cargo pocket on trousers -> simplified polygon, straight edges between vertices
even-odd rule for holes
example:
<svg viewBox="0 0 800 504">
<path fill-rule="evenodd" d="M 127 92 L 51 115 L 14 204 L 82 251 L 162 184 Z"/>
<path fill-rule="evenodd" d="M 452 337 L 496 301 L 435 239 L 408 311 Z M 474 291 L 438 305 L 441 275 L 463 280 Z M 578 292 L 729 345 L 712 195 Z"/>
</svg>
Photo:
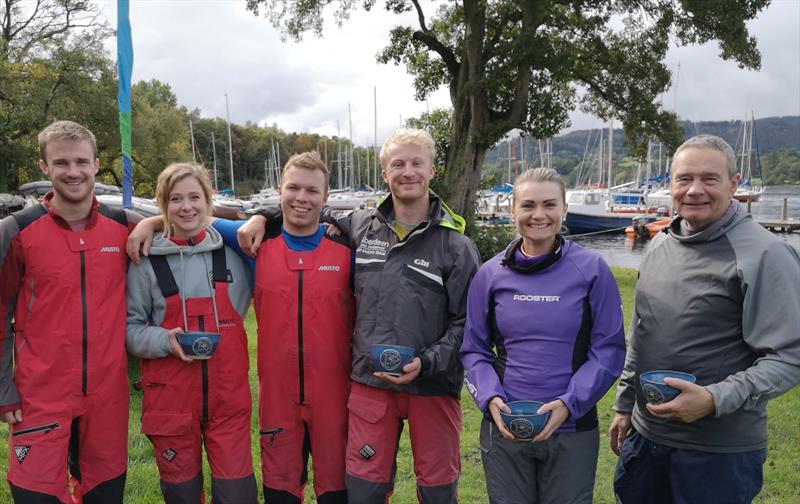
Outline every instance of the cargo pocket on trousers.
<svg viewBox="0 0 800 504">
<path fill-rule="evenodd" d="M 351 413 L 370 424 L 376 424 L 385 416 L 387 408 L 387 402 L 377 400 L 351 393 L 348 399 L 348 408 Z"/>
<path fill-rule="evenodd" d="M 267 426 L 259 430 L 262 463 L 264 476 L 264 485 L 270 488 L 278 488 L 282 484 L 298 482 L 299 476 L 292 474 L 295 463 L 302 454 L 301 447 L 292 442 L 294 435 L 286 431 L 280 426 Z"/>
<path fill-rule="evenodd" d="M 149 437 L 154 436 L 162 436 L 166 437 L 173 436 L 180 436 L 190 433 L 192 429 L 193 417 L 190 412 L 160 412 L 153 411 L 143 413 L 142 420 L 141 432 Z"/>
<path fill-rule="evenodd" d="M 195 454 L 200 448 L 193 445 L 200 442 L 199 433 L 199 423 L 190 412 L 174 412 L 148 411 L 143 414 L 141 432 L 149 438 L 153 446 L 155 456 L 161 479 L 169 482 L 184 481 L 192 477 L 197 471 Z"/>
<path fill-rule="evenodd" d="M 359 464 L 381 459 L 383 453 L 389 453 L 396 444 L 396 439 L 386 439 L 384 434 L 386 430 L 386 414 L 388 406 L 386 402 L 374 399 L 351 392 L 348 401 L 349 416 L 348 423 L 347 461 L 348 471 L 358 471 L 355 467 L 355 460 Z M 379 454 L 377 459 L 373 458 L 377 452 Z"/>
</svg>

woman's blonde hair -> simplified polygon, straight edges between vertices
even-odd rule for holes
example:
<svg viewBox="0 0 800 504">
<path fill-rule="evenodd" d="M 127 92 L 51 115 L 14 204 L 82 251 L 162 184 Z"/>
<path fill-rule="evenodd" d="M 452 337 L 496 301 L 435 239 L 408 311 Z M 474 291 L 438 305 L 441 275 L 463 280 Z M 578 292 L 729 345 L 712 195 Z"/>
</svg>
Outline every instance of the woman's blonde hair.
<svg viewBox="0 0 800 504">
<path fill-rule="evenodd" d="M 164 237 L 168 237 L 172 232 L 172 228 L 167 217 L 167 210 L 169 202 L 169 196 L 175 185 L 181 180 L 187 177 L 193 177 L 197 180 L 201 187 L 206 200 L 209 216 L 213 209 L 212 190 L 209 175 L 205 167 L 199 164 L 187 162 L 169 164 L 159 175 L 157 180 L 156 195 L 156 201 L 161 211 L 164 233 Z"/>
</svg>

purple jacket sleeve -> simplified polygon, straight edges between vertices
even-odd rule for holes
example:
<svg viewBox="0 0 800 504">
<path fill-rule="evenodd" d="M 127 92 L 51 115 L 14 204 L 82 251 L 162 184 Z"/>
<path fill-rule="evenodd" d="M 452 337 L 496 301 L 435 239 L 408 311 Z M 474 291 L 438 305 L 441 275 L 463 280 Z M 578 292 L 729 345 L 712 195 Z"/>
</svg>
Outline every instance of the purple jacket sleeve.
<svg viewBox="0 0 800 504">
<path fill-rule="evenodd" d="M 491 293 L 491 281 L 495 265 L 494 261 L 489 261 L 480 268 L 473 279 L 468 292 L 466 320 L 463 341 L 460 352 L 460 358 L 465 370 L 465 384 L 480 410 L 486 412 L 489 401 L 496 396 L 500 396 L 505 402 L 507 398 L 493 365 L 496 356 L 489 338 L 489 332 L 488 305 Z"/>
<path fill-rule="evenodd" d="M 578 418 L 586 414 L 604 395 L 620 375 L 624 364 L 626 348 L 623 326 L 623 318 L 620 294 L 615 280 L 606 263 L 598 257 L 597 272 L 591 281 L 588 295 L 592 319 L 588 358 L 573 375 L 566 392 L 558 397 L 565 404 L 573 418 Z"/>
</svg>

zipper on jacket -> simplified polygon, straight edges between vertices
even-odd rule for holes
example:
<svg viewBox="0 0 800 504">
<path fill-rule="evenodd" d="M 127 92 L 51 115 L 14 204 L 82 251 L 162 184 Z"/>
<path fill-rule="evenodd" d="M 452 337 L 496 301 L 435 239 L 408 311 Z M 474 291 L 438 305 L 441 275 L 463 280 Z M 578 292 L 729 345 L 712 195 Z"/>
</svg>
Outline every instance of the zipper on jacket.
<svg viewBox="0 0 800 504">
<path fill-rule="evenodd" d="M 81 294 L 82 310 L 82 379 L 81 390 L 83 395 L 87 395 L 88 375 L 88 342 L 87 299 L 86 282 L 85 259 L 85 253 L 81 250 L 80 255 Z"/>
<path fill-rule="evenodd" d="M 202 389 L 202 410 L 201 425 L 204 426 L 208 423 L 208 360 L 202 360 L 201 363 Z M 199 320 L 199 331 L 205 331 L 204 317 L 200 315 Z"/>
<path fill-rule="evenodd" d="M 46 434 L 55 429 L 59 428 L 59 423 L 57 422 L 47 424 L 43 425 L 19 430 L 13 433 L 11 437 L 21 436 L 35 433 L 42 432 Z"/>
<path fill-rule="evenodd" d="M 265 436 L 270 436 L 268 443 L 267 441 L 267 446 L 273 446 L 275 441 L 275 437 L 279 434 L 283 432 L 283 427 L 278 427 L 272 429 L 260 430 L 260 436 L 264 437 Z"/>
<path fill-rule="evenodd" d="M 303 340 L 303 270 L 300 269 L 298 279 L 298 319 L 297 323 L 298 337 L 298 352 L 299 374 L 299 403 L 303 404 L 305 399 L 304 388 L 304 363 Z"/>
</svg>

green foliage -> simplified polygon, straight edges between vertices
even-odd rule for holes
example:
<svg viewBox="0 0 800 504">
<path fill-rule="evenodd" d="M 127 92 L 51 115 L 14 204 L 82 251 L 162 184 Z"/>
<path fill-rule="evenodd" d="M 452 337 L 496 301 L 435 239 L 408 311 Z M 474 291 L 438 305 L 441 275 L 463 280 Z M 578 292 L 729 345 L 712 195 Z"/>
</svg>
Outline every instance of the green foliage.
<svg viewBox="0 0 800 504">
<path fill-rule="evenodd" d="M 385 9 L 397 13 L 415 10 L 419 26 L 396 26 L 390 33 L 387 46 L 377 54 L 379 62 L 403 64 L 413 79 L 417 98 L 422 99 L 443 85 L 449 88 L 453 109 L 453 126 L 443 194 L 454 211 L 470 217 L 486 150 L 514 127 L 536 138 L 551 137 L 569 124 L 569 112 L 578 108 L 604 118 L 615 117 L 622 121 L 631 151 L 639 157 L 652 138 L 658 138 L 673 148 L 680 144 L 681 132 L 675 114 L 662 109 L 658 97 L 670 86 L 670 73 L 663 61 L 672 38 L 679 46 L 718 41 L 722 58 L 735 60 L 741 67 L 759 69 L 760 55 L 745 23 L 769 4 L 769 0 L 743 0 L 739 2 L 666 2 L 657 0 L 542 2 L 503 0 L 491 2 L 461 1 L 436 4 L 435 12 L 426 12 L 422 3 L 412 0 L 385 0 Z M 324 13 L 332 11 L 339 24 L 356 8 L 372 9 L 378 0 L 309 0 L 301 2 L 284 2 L 277 0 L 248 0 L 247 8 L 256 14 L 262 13 L 285 35 L 299 40 L 307 30 L 321 35 Z"/>
<path fill-rule="evenodd" d="M 42 127 L 58 118 L 68 118 L 81 121 L 91 126 L 105 125 L 108 119 L 106 104 L 104 90 L 111 80 L 112 67 L 102 48 L 102 41 L 111 33 L 107 26 L 98 22 L 96 16 L 98 6 L 81 0 L 39 0 L 34 9 L 20 0 L 1 0 L 0 8 L 0 191 L 16 188 L 19 182 L 36 178 L 38 169 L 36 162 L 39 158 L 35 135 Z M 98 145 L 106 142 L 109 138 L 98 138 Z"/>
<path fill-rule="evenodd" d="M 771 152 L 761 157 L 761 162 L 764 174 L 764 181 L 766 185 L 795 184 L 800 184 L 800 149 L 795 148 L 793 149 L 782 149 Z"/>
<path fill-rule="evenodd" d="M 484 226 L 480 226 L 470 223 L 467 228 L 466 233 L 476 244 L 482 262 L 487 261 L 506 248 L 511 241 L 515 238 L 516 233 L 513 227 L 501 225 L 493 226 L 488 225 Z"/>
</svg>

